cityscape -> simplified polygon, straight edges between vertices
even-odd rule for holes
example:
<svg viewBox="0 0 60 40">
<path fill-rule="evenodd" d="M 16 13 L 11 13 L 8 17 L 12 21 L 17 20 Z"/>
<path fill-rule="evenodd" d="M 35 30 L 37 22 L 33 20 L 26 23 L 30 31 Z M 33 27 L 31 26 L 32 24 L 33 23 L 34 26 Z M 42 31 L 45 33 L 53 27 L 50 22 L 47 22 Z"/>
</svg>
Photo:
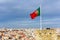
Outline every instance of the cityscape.
<svg viewBox="0 0 60 40">
<path fill-rule="evenodd" d="M 50 29 L 52 28 L 47 28 L 42 30 L 38 29 L 10 29 L 2 28 L 4 29 L 0 29 L 0 40 L 60 40 L 60 30 L 59 32 L 60 28 L 58 28 L 52 29 L 54 28 Z"/>
</svg>

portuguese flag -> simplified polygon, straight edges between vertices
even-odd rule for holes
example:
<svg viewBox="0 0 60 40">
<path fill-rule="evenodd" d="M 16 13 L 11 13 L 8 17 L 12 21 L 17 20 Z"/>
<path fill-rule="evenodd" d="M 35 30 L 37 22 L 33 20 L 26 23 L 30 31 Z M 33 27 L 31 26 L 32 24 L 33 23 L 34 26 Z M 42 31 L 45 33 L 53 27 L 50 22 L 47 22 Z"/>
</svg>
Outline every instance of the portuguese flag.
<svg viewBox="0 0 60 40">
<path fill-rule="evenodd" d="M 31 18 L 31 19 L 35 19 L 35 17 L 40 16 L 40 6 L 39 8 L 35 10 L 35 11 L 30 14 Z"/>
</svg>

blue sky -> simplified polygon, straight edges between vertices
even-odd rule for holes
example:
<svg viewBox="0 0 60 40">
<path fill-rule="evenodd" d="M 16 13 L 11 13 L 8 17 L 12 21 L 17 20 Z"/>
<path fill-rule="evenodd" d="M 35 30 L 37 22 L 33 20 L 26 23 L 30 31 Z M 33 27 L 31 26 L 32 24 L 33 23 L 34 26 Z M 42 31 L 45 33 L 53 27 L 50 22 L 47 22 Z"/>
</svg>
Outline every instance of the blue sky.
<svg viewBox="0 0 60 40">
<path fill-rule="evenodd" d="M 43 20 L 42 21 L 43 27 L 48 27 L 55 28 L 59 28 L 60 26 L 60 0 L 42 0 L 41 4 L 42 6 L 41 11 L 42 9 L 42 18 Z"/>
<path fill-rule="evenodd" d="M 30 17 L 30 13 L 37 9 L 40 5 L 41 1 L 39 0 L 0 0 L 0 28 L 5 28 L 3 27 L 12 28 L 30 28 L 28 27 L 32 28 L 31 27 L 35 28 L 39 28 L 40 27 L 40 23 L 39 20 L 40 22 L 40 17 L 35 18 L 37 19 L 32 20 Z"/>
</svg>

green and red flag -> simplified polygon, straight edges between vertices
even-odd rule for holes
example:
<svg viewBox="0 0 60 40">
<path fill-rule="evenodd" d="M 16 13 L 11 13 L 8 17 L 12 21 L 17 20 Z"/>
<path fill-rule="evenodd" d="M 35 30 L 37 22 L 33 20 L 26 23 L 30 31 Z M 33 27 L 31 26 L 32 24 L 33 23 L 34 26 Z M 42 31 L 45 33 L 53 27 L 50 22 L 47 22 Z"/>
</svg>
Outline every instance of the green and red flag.
<svg viewBox="0 0 60 40">
<path fill-rule="evenodd" d="M 35 11 L 30 14 L 31 18 L 31 19 L 35 19 L 35 17 L 40 16 L 40 6 L 39 8 L 35 10 Z"/>
</svg>

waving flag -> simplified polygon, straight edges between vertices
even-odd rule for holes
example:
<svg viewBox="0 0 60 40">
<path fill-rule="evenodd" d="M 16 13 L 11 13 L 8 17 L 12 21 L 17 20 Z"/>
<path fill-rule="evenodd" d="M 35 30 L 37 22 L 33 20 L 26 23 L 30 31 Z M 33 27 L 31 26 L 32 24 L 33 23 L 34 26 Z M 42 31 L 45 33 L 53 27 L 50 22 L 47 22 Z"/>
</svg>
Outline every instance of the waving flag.
<svg viewBox="0 0 60 40">
<path fill-rule="evenodd" d="M 39 8 L 35 10 L 35 11 L 30 14 L 31 18 L 31 19 L 35 19 L 35 17 L 40 16 L 40 6 Z"/>
</svg>

